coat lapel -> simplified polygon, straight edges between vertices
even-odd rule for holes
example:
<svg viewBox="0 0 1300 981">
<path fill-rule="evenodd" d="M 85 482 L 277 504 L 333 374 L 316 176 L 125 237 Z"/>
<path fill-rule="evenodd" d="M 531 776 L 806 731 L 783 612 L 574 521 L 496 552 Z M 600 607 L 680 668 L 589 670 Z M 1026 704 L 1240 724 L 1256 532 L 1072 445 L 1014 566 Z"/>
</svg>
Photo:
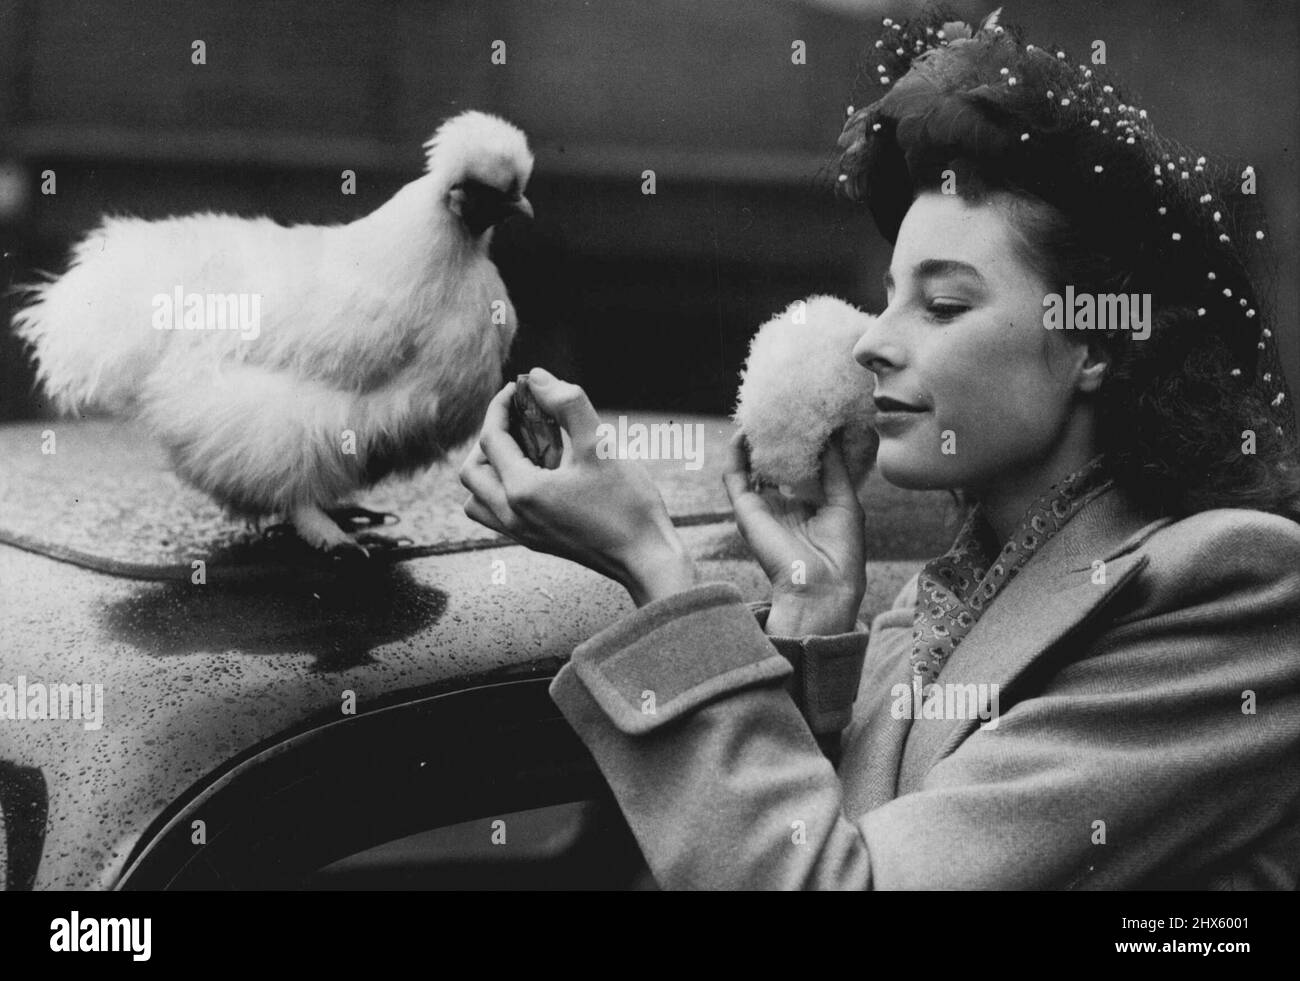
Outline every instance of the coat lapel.
<svg viewBox="0 0 1300 981">
<path fill-rule="evenodd" d="M 1097 494 L 1024 566 L 1020 574 L 1004 586 L 940 673 L 938 684 L 998 685 L 1001 711 L 1009 707 L 1005 700 L 1019 675 L 1040 655 L 1086 623 L 1150 561 L 1138 548 L 1148 536 L 1174 519 L 1163 518 L 1146 524 L 1127 504 L 1122 494 L 1112 487 Z M 913 791 L 931 767 L 953 750 L 981 721 L 977 718 L 915 719 L 909 727 L 897 726 L 899 737 L 904 743 L 897 766 L 897 793 Z M 1104 583 L 1093 567 L 1097 560 L 1104 562 Z"/>
</svg>

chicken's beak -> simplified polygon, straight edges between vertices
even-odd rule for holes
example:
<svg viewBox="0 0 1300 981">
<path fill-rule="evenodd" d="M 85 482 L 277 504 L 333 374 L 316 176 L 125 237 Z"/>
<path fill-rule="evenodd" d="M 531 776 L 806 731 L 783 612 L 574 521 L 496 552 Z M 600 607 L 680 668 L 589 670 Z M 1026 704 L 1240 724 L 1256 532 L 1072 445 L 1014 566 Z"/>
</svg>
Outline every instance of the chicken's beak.
<svg viewBox="0 0 1300 981">
<path fill-rule="evenodd" d="M 531 219 L 533 215 L 532 205 L 520 192 L 510 195 L 498 189 L 486 186 L 479 182 L 468 180 L 452 187 L 448 194 L 448 208 L 462 219 L 471 235 L 477 237 L 503 221 L 516 215 L 524 215 Z"/>
<path fill-rule="evenodd" d="M 530 219 L 534 219 L 534 211 L 532 205 L 526 197 L 521 195 L 515 198 L 512 198 L 506 201 L 505 206 L 507 213 L 514 213 L 523 215 Z"/>
</svg>

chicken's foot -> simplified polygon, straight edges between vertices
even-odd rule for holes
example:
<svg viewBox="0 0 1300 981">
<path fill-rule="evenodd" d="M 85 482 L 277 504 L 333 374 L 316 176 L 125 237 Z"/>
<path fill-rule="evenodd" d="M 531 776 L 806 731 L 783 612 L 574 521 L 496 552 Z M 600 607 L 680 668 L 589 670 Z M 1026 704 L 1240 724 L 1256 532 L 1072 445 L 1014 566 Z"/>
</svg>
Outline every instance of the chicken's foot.
<svg viewBox="0 0 1300 981">
<path fill-rule="evenodd" d="M 325 509 L 325 513 L 341 527 L 348 531 L 355 530 L 354 526 L 369 527 L 393 525 L 398 523 L 400 519 L 397 515 L 391 513 L 374 511 L 352 504 L 347 504 Z"/>
</svg>

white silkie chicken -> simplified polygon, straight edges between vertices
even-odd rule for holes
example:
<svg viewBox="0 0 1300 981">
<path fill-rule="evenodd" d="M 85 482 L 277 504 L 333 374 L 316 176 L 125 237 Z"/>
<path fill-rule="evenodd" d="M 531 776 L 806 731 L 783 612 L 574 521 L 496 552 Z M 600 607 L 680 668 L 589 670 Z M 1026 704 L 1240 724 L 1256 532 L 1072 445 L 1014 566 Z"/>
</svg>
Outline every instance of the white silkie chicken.
<svg viewBox="0 0 1300 981">
<path fill-rule="evenodd" d="M 501 369 L 516 330 L 515 312 L 488 250 L 494 226 L 513 214 L 533 215 L 524 193 L 534 160 L 523 132 L 498 117 L 471 110 L 446 121 L 426 144 L 428 170 L 374 212 L 347 225 L 286 227 L 267 219 L 204 214 L 154 221 L 109 217 L 77 246 L 67 273 L 30 289 L 33 299 L 14 319 L 18 334 L 33 346 L 45 391 L 63 412 L 90 406 L 137 414 L 168 450 L 177 474 L 240 517 L 285 516 L 302 539 L 323 550 L 366 550 L 331 517 L 357 511 L 339 505 L 391 473 L 415 473 L 477 433 L 490 398 L 501 387 Z"/>
</svg>

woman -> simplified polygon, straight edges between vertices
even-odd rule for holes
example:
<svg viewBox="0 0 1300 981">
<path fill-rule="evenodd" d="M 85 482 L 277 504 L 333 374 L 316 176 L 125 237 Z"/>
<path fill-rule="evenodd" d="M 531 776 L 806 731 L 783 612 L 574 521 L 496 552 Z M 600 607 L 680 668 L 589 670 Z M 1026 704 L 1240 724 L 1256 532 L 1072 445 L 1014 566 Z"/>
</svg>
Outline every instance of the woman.
<svg viewBox="0 0 1300 981">
<path fill-rule="evenodd" d="M 1296 888 L 1300 872 L 1300 475 L 1286 387 L 1235 238 L 1249 231 L 1224 220 L 1229 204 L 1204 163 L 1158 140 L 1139 111 L 1087 68 L 1024 43 L 990 19 L 977 32 L 953 21 L 884 26 L 877 76 L 887 95 L 848 118 L 840 184 L 849 198 L 866 199 L 893 249 L 886 307 L 860 339 L 853 356 L 875 375 L 881 474 L 899 487 L 954 489 L 972 509 L 951 550 L 926 566 L 868 626 L 854 621 L 864 593 L 863 515 L 836 442 L 823 455 L 823 503 L 807 509 L 749 485 L 741 442 L 725 479 L 739 528 L 773 584 L 772 604 L 748 609 L 733 585 L 701 582 L 644 470 L 596 457 L 596 414 L 580 389 L 535 369 L 533 389 L 569 435 L 561 468 L 544 472 L 528 462 L 506 432 L 507 386 L 491 404 L 480 443 L 462 470 L 469 516 L 532 547 L 571 558 L 625 584 L 639 609 L 579 646 L 550 692 L 597 760 L 661 886 L 727 888 Z M 1133 302 L 1107 330 L 1051 330 L 1049 312 L 1067 294 L 1127 294 Z M 790 582 L 794 562 L 805 563 L 807 584 Z"/>
</svg>

